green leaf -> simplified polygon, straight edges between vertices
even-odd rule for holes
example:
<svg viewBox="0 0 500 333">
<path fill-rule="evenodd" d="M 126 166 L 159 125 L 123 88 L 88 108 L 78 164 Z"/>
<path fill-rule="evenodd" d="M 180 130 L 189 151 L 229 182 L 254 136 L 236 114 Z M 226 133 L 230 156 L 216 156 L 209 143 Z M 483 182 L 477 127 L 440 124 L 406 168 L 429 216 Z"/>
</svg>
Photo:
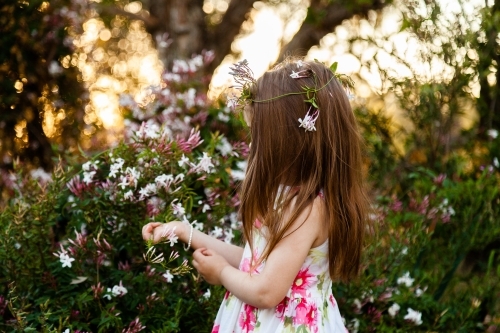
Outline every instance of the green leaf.
<svg viewBox="0 0 500 333">
<path fill-rule="evenodd" d="M 333 74 L 335 74 L 338 66 L 338 62 L 334 62 L 330 67 L 330 71 L 331 70 Z"/>
</svg>

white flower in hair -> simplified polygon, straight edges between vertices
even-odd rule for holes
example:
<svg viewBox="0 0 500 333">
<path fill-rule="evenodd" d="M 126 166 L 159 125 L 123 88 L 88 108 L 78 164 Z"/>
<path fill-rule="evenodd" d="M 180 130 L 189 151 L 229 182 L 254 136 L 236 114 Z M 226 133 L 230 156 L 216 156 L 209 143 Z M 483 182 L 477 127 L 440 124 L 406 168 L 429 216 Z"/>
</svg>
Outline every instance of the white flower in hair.
<svg viewBox="0 0 500 333">
<path fill-rule="evenodd" d="M 231 109 L 235 109 L 239 104 L 238 102 L 238 98 L 235 98 L 237 97 L 233 95 L 227 99 L 227 107 Z"/>
<path fill-rule="evenodd" d="M 300 78 L 299 72 L 292 71 L 292 74 L 291 72 L 290 77 L 296 79 L 296 78 Z"/>
<path fill-rule="evenodd" d="M 316 121 L 319 115 L 319 109 L 316 109 L 311 115 L 310 112 L 313 106 L 311 106 L 305 116 L 304 119 L 300 118 L 298 120 L 300 124 L 298 128 L 302 127 L 307 131 L 316 131 L 315 124 Z"/>
<path fill-rule="evenodd" d="M 297 67 L 299 68 L 303 66 L 303 61 L 302 60 L 298 60 L 297 63 Z"/>
</svg>

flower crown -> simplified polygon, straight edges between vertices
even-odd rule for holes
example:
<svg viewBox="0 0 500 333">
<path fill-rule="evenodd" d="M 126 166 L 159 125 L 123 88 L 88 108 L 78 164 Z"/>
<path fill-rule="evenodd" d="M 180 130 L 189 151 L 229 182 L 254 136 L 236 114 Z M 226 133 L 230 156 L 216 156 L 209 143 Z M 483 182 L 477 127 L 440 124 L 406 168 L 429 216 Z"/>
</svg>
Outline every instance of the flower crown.
<svg viewBox="0 0 500 333">
<path fill-rule="evenodd" d="M 305 102 L 310 105 L 309 109 L 303 119 L 299 118 L 299 127 L 305 128 L 305 131 L 316 131 L 315 123 L 319 116 L 320 109 L 317 102 L 316 96 L 317 92 L 326 87 L 333 78 L 337 79 L 345 89 L 349 99 L 354 99 L 351 93 L 351 89 L 355 86 L 353 80 L 348 76 L 344 74 L 340 74 L 336 73 L 338 63 L 336 62 L 329 67 L 333 75 L 327 83 L 318 88 L 316 73 L 310 69 L 301 69 L 304 64 L 302 60 L 296 61 L 297 71 L 293 71 L 289 76 L 293 79 L 297 79 L 313 77 L 315 83 L 313 88 L 306 85 L 302 86 L 302 91 L 288 93 L 262 100 L 255 100 L 252 94 L 252 89 L 256 83 L 253 72 L 248 65 L 248 60 L 243 60 L 233 65 L 230 69 L 236 83 L 234 87 L 241 91 L 240 97 L 232 96 L 227 100 L 227 104 L 231 109 L 243 111 L 246 104 L 252 102 L 257 103 L 268 102 L 283 97 L 292 95 L 305 94 L 306 96 Z"/>
</svg>

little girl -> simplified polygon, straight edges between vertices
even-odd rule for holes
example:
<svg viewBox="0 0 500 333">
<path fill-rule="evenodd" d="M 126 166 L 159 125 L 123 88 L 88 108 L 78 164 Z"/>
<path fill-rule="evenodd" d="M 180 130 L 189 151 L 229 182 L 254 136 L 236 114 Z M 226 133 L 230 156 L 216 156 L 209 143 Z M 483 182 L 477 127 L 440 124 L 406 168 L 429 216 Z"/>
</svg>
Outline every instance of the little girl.
<svg viewBox="0 0 500 333">
<path fill-rule="evenodd" d="M 216 318 L 212 332 L 265 332 L 321 332 L 330 333 L 346 331 L 335 299 L 332 294 L 332 279 L 347 281 L 358 274 L 365 224 L 366 201 L 362 181 L 362 160 L 358 128 L 340 77 L 331 69 L 320 63 L 289 59 L 267 72 L 259 80 L 254 80 L 246 62 L 240 62 L 233 69 L 233 75 L 242 88 L 242 95 L 237 101 L 250 128 L 252 140 L 246 176 L 240 191 L 241 204 L 240 211 L 246 244 L 244 249 L 215 239 L 181 222 L 161 223 L 150 223 L 143 227 L 143 239 L 159 241 L 166 228 L 174 228 L 180 240 L 195 249 L 192 264 L 208 283 L 224 286 L 227 290 Z"/>
</svg>

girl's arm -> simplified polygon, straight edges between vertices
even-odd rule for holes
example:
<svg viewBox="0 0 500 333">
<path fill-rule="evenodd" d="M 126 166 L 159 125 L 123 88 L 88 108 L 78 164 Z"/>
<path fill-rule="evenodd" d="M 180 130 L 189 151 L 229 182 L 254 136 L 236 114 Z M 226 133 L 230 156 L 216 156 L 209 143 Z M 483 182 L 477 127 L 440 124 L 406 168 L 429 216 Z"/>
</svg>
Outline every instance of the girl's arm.
<svg viewBox="0 0 500 333">
<path fill-rule="evenodd" d="M 223 257 L 212 250 L 198 249 L 193 255 L 193 265 L 208 282 L 214 284 L 221 284 L 239 299 L 248 304 L 260 308 L 271 308 L 276 306 L 286 295 L 295 279 L 311 248 L 324 242 L 327 238 L 322 211 L 323 205 L 320 198 L 314 200 L 311 210 L 307 209 L 301 213 L 290 230 L 295 230 L 278 243 L 269 256 L 262 272 L 250 274 L 239 270 L 225 261 Z M 308 274 L 312 274 L 304 271 L 304 277 L 301 283 L 307 283 Z"/>
<path fill-rule="evenodd" d="M 233 267 L 238 268 L 240 262 L 243 254 L 243 248 L 219 240 L 195 229 L 193 231 L 191 242 L 191 247 L 195 249 L 202 248 L 210 249 L 221 254 L 224 259 Z M 171 230 L 175 227 L 175 233 L 180 240 L 185 243 L 188 243 L 191 230 L 191 226 L 186 223 L 175 221 L 174 222 L 164 223 L 155 222 L 149 223 L 143 227 L 142 233 L 144 241 L 152 239 L 155 243 L 159 242 L 166 228 Z"/>
</svg>

